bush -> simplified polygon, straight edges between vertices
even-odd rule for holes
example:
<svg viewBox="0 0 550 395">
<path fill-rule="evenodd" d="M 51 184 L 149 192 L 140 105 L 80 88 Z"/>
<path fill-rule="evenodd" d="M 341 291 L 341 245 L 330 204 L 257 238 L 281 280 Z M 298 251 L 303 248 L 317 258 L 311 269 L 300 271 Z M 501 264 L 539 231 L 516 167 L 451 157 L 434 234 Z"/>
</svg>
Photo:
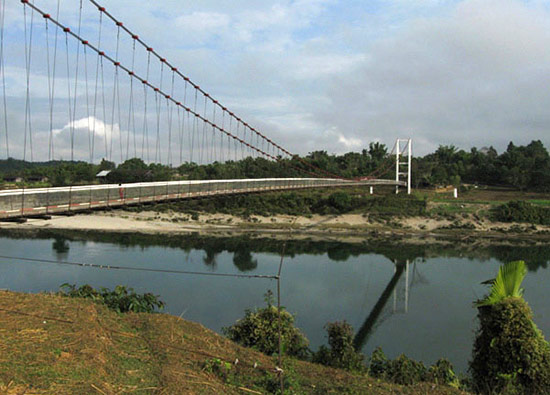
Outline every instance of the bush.
<svg viewBox="0 0 550 395">
<path fill-rule="evenodd" d="M 509 297 L 493 305 L 482 306 L 478 308 L 478 317 L 480 321 L 480 328 L 477 333 L 474 345 L 472 361 L 470 363 L 470 370 L 475 387 L 478 391 L 486 393 L 514 392 L 523 394 L 550 393 L 550 348 L 540 331 L 533 323 L 531 309 L 523 299 L 518 297 Z"/>
<path fill-rule="evenodd" d="M 415 361 L 402 354 L 394 360 L 390 360 L 386 357 L 381 348 L 376 348 L 370 359 L 369 372 L 372 377 L 380 378 L 397 384 L 408 385 L 415 384 L 422 381 L 426 381 L 427 375 L 427 370 L 423 363 Z"/>
<path fill-rule="evenodd" d="M 341 322 L 328 323 L 325 327 L 328 334 L 328 341 L 330 349 L 325 346 L 321 346 L 319 350 L 313 357 L 313 361 L 324 365 L 354 371 L 359 371 L 364 370 L 363 355 L 355 350 L 353 343 L 354 334 L 353 329 L 346 321 Z"/>
<path fill-rule="evenodd" d="M 418 362 L 402 354 L 394 360 L 390 362 L 388 376 L 392 382 L 403 385 L 411 385 L 422 381 L 426 381 L 427 377 L 426 376 L 427 370 L 425 366 L 422 362 Z"/>
<path fill-rule="evenodd" d="M 389 370 L 389 365 L 391 361 L 386 357 L 381 347 L 377 347 L 373 352 L 370 359 L 369 368 L 369 374 L 373 377 L 385 379 L 386 375 Z"/>
<path fill-rule="evenodd" d="M 214 374 L 219 377 L 225 382 L 227 381 L 232 372 L 232 364 L 228 362 L 222 360 L 218 358 L 211 358 L 213 359 L 208 359 L 204 362 L 203 369 L 208 372 Z"/>
<path fill-rule="evenodd" d="M 491 219 L 503 222 L 523 222 L 533 224 L 550 225 L 550 208 L 538 206 L 532 204 L 525 201 L 512 201 L 496 207 L 491 212 Z"/>
<path fill-rule="evenodd" d="M 98 302 L 104 304 L 109 308 L 120 313 L 131 312 L 139 312 L 152 313 L 158 308 L 160 310 L 166 305 L 156 296 L 150 293 L 136 294 L 133 289 L 120 285 L 116 286 L 113 291 L 106 288 L 101 288 L 97 290 L 87 284 L 76 289 L 76 285 L 66 283 L 60 286 L 60 295 L 70 297 L 88 298 Z"/>
<path fill-rule="evenodd" d="M 369 364 L 369 374 L 373 377 L 398 384 L 405 385 L 412 385 L 421 382 L 430 382 L 442 385 L 449 385 L 458 388 L 460 383 L 453 370 L 452 364 L 447 359 L 440 359 L 428 369 L 427 369 L 423 363 L 414 360 L 402 354 L 394 360 L 389 360 L 379 346 L 372 353 Z"/>
<path fill-rule="evenodd" d="M 393 216 L 398 215 L 403 216 L 421 215 L 426 213 L 426 200 L 404 194 L 381 197 L 374 197 L 367 195 L 364 189 L 355 193 L 347 189 L 328 192 L 317 190 L 308 190 L 284 192 L 273 192 L 258 194 L 246 194 L 230 196 L 213 196 L 206 199 L 186 200 L 169 203 L 159 203 L 147 208 L 147 210 L 160 211 L 172 210 L 178 212 L 192 213 L 198 212 L 222 213 L 243 216 L 257 215 L 266 216 L 281 214 L 290 215 L 302 215 L 306 216 L 314 214 L 326 215 L 331 214 L 342 214 L 357 211 L 366 212 L 373 214 Z"/>
<path fill-rule="evenodd" d="M 277 307 L 272 305 L 272 294 L 269 290 L 265 296 L 267 307 L 254 310 L 246 310 L 245 317 L 239 320 L 233 325 L 229 327 L 222 328 L 222 332 L 230 339 L 244 346 L 254 348 L 268 355 L 278 354 L 279 348 L 279 330 L 278 311 Z M 281 341 L 283 353 L 300 358 L 306 358 L 308 355 L 308 340 L 299 329 L 294 326 L 294 316 L 281 307 L 280 315 L 281 325 Z"/>
<path fill-rule="evenodd" d="M 339 191 L 340 192 L 335 192 L 331 194 L 328 198 L 328 202 L 330 206 L 334 208 L 338 213 L 346 212 L 350 210 L 351 206 L 351 197 L 347 192 Z"/>
<path fill-rule="evenodd" d="M 443 385 L 448 385 L 457 388 L 459 387 L 460 383 L 458 378 L 454 372 L 452 364 L 447 359 L 441 358 L 433 365 L 429 369 L 427 373 L 426 380 L 427 381 Z"/>
</svg>

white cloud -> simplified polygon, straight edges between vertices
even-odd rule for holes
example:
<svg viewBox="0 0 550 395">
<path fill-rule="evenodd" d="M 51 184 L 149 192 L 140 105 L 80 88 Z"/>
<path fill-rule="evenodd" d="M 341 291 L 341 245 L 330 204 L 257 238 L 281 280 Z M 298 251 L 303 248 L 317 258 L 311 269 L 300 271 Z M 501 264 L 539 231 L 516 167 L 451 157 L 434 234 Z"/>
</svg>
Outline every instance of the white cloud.
<svg viewBox="0 0 550 395">
<path fill-rule="evenodd" d="M 370 57 L 357 71 L 341 77 L 331 88 L 332 107 L 341 117 L 328 118 L 321 112 L 316 113 L 327 122 L 334 122 L 339 129 L 361 133 L 360 128 L 368 130 L 368 138 L 383 135 L 393 139 L 407 134 L 430 143 L 425 147 L 417 143 L 416 153 L 425 153 L 436 144 L 455 144 L 466 148 L 473 145 L 497 145 L 502 149 L 510 139 L 524 144 L 532 139 L 542 139 L 548 146 L 550 142 L 547 131 L 550 127 L 550 118 L 545 110 L 550 104 L 550 94 L 545 87 L 550 81 L 550 58 L 545 50 L 550 44 L 550 19 L 548 14 L 514 1 L 483 1 L 474 0 L 462 2 L 448 17 L 416 20 L 398 34 L 368 46 Z"/>
<path fill-rule="evenodd" d="M 206 42 L 214 37 L 217 37 L 225 32 L 229 27 L 231 20 L 230 16 L 225 14 L 214 12 L 204 12 L 196 11 L 189 14 L 184 14 L 177 17 L 174 22 L 174 31 L 178 31 L 178 35 L 185 35 L 189 41 L 189 38 L 193 38 L 197 44 Z"/>
<path fill-rule="evenodd" d="M 347 149 L 351 150 L 355 150 L 363 145 L 363 143 L 360 139 L 356 138 L 347 138 L 343 135 L 339 135 L 338 142 L 344 145 Z"/>
<path fill-rule="evenodd" d="M 55 135 L 59 135 L 64 132 L 68 132 L 72 129 L 76 132 L 80 133 L 84 131 L 88 132 L 89 131 L 93 133 L 97 136 L 104 137 L 108 135 L 116 137 L 121 135 L 120 126 L 117 124 L 109 124 L 105 123 L 100 119 L 89 116 L 91 117 L 82 118 L 66 124 L 61 128 L 51 130 Z"/>
<path fill-rule="evenodd" d="M 178 16 L 175 21 L 178 26 L 187 30 L 212 31 L 227 27 L 229 25 L 230 19 L 228 15 L 219 13 L 197 12 Z"/>
<path fill-rule="evenodd" d="M 396 137 L 414 137 L 416 154 L 424 154 L 441 144 L 454 144 L 461 147 L 495 145 L 502 149 L 510 139 L 522 144 L 537 137 L 550 146 L 549 130 L 550 82 L 550 14 L 548 1 L 490 0 L 410 0 L 342 3 L 331 0 L 236 0 L 232 3 L 209 0 L 146 2 L 137 6 L 128 0 L 105 0 L 106 8 L 194 81 L 244 119 L 294 152 L 303 153 L 316 149 L 340 152 L 351 149 L 358 150 L 374 139 L 391 146 Z M 22 13 L 20 4 L 7 3 L 9 19 L 7 71 L 9 95 L 19 98 L 24 97 L 25 80 L 22 65 Z M 44 21 L 36 18 L 34 60 L 32 77 L 34 126 L 41 130 L 49 130 L 47 112 L 47 75 L 45 71 L 44 33 L 39 31 Z M 118 130 L 118 124 L 127 129 L 128 80 L 122 81 L 122 120 L 111 117 L 112 69 L 106 69 L 107 120 L 98 121 L 96 136 L 109 135 L 111 124 L 116 124 L 115 133 L 128 134 Z M 66 102 L 67 92 L 65 60 L 60 57 L 57 70 L 55 124 L 57 129 L 68 129 Z M 82 34 L 93 42 L 97 39 L 97 11 L 88 7 Z M 111 54 L 115 49 L 116 26 L 104 19 L 102 49 Z M 78 86 L 79 98 L 75 127 L 80 132 L 88 129 L 83 97 L 82 77 Z M 79 6 L 77 2 L 64 4 L 61 17 L 75 30 Z M 146 53 L 137 51 L 135 72 L 146 74 Z M 122 41 L 121 58 L 126 66 L 131 60 L 131 40 Z M 94 90 L 95 56 L 89 55 L 90 99 Z M 39 5 L 54 13 L 56 0 L 42 0 Z M 150 130 L 154 130 L 153 96 L 149 94 Z M 150 81 L 159 81 L 159 66 L 152 63 Z M 173 95 L 183 101 L 183 85 L 178 85 Z M 135 105 L 142 111 L 143 106 L 140 86 Z M 98 119 L 103 108 L 98 100 Z M 74 46 L 69 60 L 74 64 Z M 164 88 L 170 81 L 164 74 Z"/>
<path fill-rule="evenodd" d="M 364 54 L 341 55 L 339 54 L 317 54 L 311 55 L 303 54 L 305 56 L 294 58 L 289 66 L 290 72 L 295 78 L 300 80 L 315 79 L 348 73 L 365 61 L 366 57 Z"/>
</svg>

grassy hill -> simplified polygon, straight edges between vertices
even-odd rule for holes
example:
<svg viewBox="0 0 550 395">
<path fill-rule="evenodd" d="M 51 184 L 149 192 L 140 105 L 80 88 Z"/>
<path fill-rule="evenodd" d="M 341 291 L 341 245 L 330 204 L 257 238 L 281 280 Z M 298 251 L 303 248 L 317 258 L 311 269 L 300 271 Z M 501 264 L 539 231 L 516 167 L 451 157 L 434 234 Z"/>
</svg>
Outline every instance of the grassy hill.
<svg viewBox="0 0 550 395">
<path fill-rule="evenodd" d="M 279 389 L 276 359 L 238 345 L 196 323 L 166 314 L 119 314 L 89 300 L 66 298 L 51 294 L 28 294 L 0 290 L 0 393 L 53 394 L 95 393 L 99 394 L 146 393 L 180 394 L 184 393 L 219 394 L 259 394 L 275 392 Z M 387 394 L 391 393 L 418 394 L 433 393 L 454 394 L 461 393 L 453 388 L 426 383 L 413 386 L 401 386 L 387 383 L 362 375 L 355 374 L 285 357 L 283 364 L 285 393 L 350 393 Z"/>
</svg>

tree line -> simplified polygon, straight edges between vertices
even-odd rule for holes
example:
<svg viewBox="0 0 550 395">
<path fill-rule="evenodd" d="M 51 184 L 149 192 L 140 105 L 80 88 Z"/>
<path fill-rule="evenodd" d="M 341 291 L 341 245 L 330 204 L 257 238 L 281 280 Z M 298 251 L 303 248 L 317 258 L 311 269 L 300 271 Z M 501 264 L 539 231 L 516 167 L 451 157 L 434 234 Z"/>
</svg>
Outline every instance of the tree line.
<svg viewBox="0 0 550 395">
<path fill-rule="evenodd" d="M 97 174 L 104 169 L 110 171 L 103 182 L 120 183 L 175 180 L 261 178 L 272 177 L 308 177 L 317 174 L 321 176 L 334 175 L 346 178 L 372 177 L 377 178 L 394 178 L 395 158 L 385 145 L 376 142 L 360 152 L 349 152 L 342 155 L 329 154 L 325 151 L 316 151 L 302 157 L 296 156 L 275 161 L 259 157 L 248 157 L 238 161 L 216 162 L 204 165 L 186 162 L 177 167 L 154 163 L 148 164 L 138 158 L 132 158 L 118 165 L 105 159 L 98 164 L 75 161 L 27 162 L 11 158 L 0 161 L 0 180 L 13 180 L 20 177 L 22 182 L 40 181 L 52 186 L 60 186 L 92 183 L 98 181 Z M 506 186 L 523 190 L 550 191 L 550 154 L 539 139 L 523 146 L 510 142 L 506 150 L 500 154 L 492 147 L 479 149 L 475 147 L 468 152 L 451 145 L 442 145 L 434 152 L 421 157 L 414 157 L 412 161 L 412 183 L 415 188 L 467 184 L 478 184 L 492 186 Z"/>
<path fill-rule="evenodd" d="M 435 152 L 413 160 L 413 181 L 416 186 L 457 185 L 463 183 L 513 187 L 522 190 L 550 191 L 550 155 L 540 140 L 535 140 L 524 146 L 516 146 L 513 142 L 509 143 L 507 149 L 499 155 L 493 147 L 479 149 L 474 147 L 468 152 L 460 150 L 453 146 L 440 146 Z"/>
</svg>

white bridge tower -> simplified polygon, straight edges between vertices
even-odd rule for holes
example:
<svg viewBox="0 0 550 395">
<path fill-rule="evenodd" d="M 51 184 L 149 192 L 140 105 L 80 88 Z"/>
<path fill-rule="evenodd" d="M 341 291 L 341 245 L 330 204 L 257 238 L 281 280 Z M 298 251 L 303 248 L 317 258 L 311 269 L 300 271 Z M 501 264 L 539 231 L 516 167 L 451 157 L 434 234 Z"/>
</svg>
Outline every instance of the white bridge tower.
<svg viewBox="0 0 550 395">
<path fill-rule="evenodd" d="M 395 150 L 396 159 L 395 176 L 395 181 L 398 182 L 402 180 L 406 177 L 407 189 L 407 194 L 411 194 L 411 172 L 412 150 L 412 138 L 404 139 L 400 139 L 399 137 L 396 141 Z M 399 192 L 399 185 L 396 185 L 396 189 L 395 193 L 398 194 Z"/>
</svg>

